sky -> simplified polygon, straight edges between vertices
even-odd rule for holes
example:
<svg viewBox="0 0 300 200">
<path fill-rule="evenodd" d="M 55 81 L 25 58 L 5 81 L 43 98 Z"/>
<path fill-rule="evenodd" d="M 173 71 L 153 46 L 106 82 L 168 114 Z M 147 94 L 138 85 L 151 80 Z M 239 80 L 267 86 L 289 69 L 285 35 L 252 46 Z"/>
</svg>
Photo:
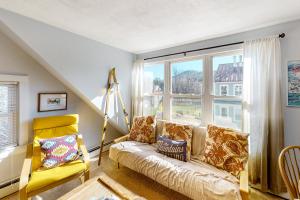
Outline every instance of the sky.
<svg viewBox="0 0 300 200">
<path fill-rule="evenodd" d="M 191 61 L 179 62 L 171 64 L 172 69 L 174 69 L 176 68 L 178 74 L 184 71 L 188 71 L 192 70 L 197 71 L 202 71 L 203 69 L 203 61 L 201 60 L 193 60 Z M 161 79 L 163 79 L 164 69 L 164 65 L 163 63 L 159 63 L 157 64 L 146 64 L 144 70 L 146 72 L 152 72 L 154 76 L 152 77 L 158 77 Z M 213 69 L 214 71 L 218 68 L 219 64 L 229 63 L 233 63 L 233 56 L 216 56 L 214 57 L 213 58 Z M 172 74 L 173 75 L 174 75 L 173 71 Z"/>
</svg>

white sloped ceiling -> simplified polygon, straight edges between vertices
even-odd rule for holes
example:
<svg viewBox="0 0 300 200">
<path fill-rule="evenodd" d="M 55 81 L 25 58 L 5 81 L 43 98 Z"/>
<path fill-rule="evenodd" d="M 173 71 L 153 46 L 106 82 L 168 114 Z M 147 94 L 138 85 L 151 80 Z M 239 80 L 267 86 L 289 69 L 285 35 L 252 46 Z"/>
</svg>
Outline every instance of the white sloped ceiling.
<svg viewBox="0 0 300 200">
<path fill-rule="evenodd" d="M 130 114 L 130 104 L 131 100 L 130 96 L 131 70 L 133 59 L 133 54 L 86 38 L 42 23 L 17 14 L 12 13 L 6 10 L 0 9 L 1 29 L 47 69 L 50 72 L 71 89 L 80 97 L 92 107 L 101 115 L 103 115 L 105 90 L 109 70 L 114 66 L 117 70 L 117 74 L 120 84 L 121 92 L 127 109 Z M 120 131 L 126 133 L 126 127 L 123 118 L 123 114 L 120 105 L 116 103 L 112 97 L 111 108 L 109 114 L 111 118 L 110 123 Z M 99 130 L 101 125 L 99 123 Z"/>
</svg>

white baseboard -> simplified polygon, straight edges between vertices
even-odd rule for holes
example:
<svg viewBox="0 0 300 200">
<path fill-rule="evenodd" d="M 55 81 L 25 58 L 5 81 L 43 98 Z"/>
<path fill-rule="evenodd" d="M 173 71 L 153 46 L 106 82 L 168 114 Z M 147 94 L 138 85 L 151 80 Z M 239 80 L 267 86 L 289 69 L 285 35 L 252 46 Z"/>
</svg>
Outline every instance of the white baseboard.
<svg viewBox="0 0 300 200">
<path fill-rule="evenodd" d="M 16 192 L 19 190 L 19 182 L 9 185 L 8 186 L 1 189 L 0 190 L 0 199 Z"/>
</svg>

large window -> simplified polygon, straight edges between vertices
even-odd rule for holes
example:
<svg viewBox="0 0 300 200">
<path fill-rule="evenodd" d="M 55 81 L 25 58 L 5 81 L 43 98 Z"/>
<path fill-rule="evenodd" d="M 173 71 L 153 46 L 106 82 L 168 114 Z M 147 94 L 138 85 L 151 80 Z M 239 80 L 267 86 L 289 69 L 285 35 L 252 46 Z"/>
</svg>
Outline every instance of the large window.
<svg viewBox="0 0 300 200">
<path fill-rule="evenodd" d="M 212 54 L 184 59 L 167 61 L 158 63 L 147 63 L 144 68 L 144 80 L 143 115 L 157 115 L 158 118 L 180 122 L 205 125 L 209 123 L 214 123 L 219 125 L 236 129 L 242 129 L 242 103 L 241 103 L 243 76 L 243 66 L 242 55 L 240 51 L 233 51 L 224 53 Z"/>
<path fill-rule="evenodd" d="M 18 111 L 17 94 L 18 87 L 17 83 L 13 82 L 0 82 L 0 149 L 2 149 L 8 147 L 16 146 L 18 142 L 17 137 L 17 109 Z"/>
</svg>

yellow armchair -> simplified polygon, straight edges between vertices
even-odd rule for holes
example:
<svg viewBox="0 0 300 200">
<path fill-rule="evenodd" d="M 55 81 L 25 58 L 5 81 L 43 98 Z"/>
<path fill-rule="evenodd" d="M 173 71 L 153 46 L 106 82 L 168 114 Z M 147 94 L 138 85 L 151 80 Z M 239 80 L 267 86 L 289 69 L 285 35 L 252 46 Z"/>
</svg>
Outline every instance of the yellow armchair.
<svg viewBox="0 0 300 200">
<path fill-rule="evenodd" d="M 79 117 L 76 113 L 72 115 L 56 116 L 33 119 L 33 124 L 34 136 L 33 143 L 27 145 L 27 151 L 20 177 L 20 182 L 19 191 L 21 200 L 27 199 L 32 196 L 45 191 L 69 181 L 75 178 L 79 178 L 83 177 L 85 181 L 89 179 L 89 172 L 90 166 L 88 153 L 84 144 L 82 138 L 78 133 L 78 123 Z M 38 139 L 58 137 L 71 134 L 78 134 L 77 139 L 77 142 L 83 155 L 83 160 L 76 160 L 54 168 L 45 170 L 40 170 L 41 164 L 41 151 Z"/>
</svg>

